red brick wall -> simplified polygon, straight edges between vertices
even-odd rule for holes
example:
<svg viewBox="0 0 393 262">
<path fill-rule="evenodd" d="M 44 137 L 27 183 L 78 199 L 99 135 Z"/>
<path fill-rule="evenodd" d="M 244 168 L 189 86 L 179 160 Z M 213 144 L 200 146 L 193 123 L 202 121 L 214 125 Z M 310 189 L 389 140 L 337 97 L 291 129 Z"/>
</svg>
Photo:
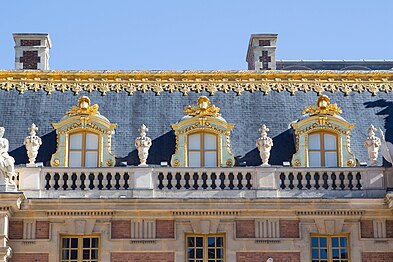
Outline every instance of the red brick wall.
<svg viewBox="0 0 393 262">
<path fill-rule="evenodd" d="M 36 239 L 49 239 L 49 225 L 50 227 L 49 221 L 36 221 Z"/>
<path fill-rule="evenodd" d="M 393 262 L 393 252 L 362 252 L 362 262 Z"/>
<path fill-rule="evenodd" d="M 254 261 L 257 262 L 262 261 L 260 262 L 265 261 L 269 258 L 273 258 L 274 262 L 300 262 L 300 253 L 298 252 L 237 252 L 236 254 L 237 262 L 250 262 Z"/>
<path fill-rule="evenodd" d="M 41 40 L 21 40 L 21 46 L 40 46 L 41 44 Z"/>
<path fill-rule="evenodd" d="M 255 220 L 237 220 L 236 223 L 236 238 L 255 238 Z"/>
<path fill-rule="evenodd" d="M 48 262 L 49 260 L 49 254 L 45 253 L 14 253 L 9 261 L 12 262 Z"/>
<path fill-rule="evenodd" d="M 175 238 L 175 234 L 174 231 L 175 225 L 174 220 L 156 220 L 156 238 Z"/>
<path fill-rule="evenodd" d="M 124 239 L 131 238 L 131 224 L 130 220 L 113 220 L 111 223 L 111 238 L 114 239 Z"/>
<path fill-rule="evenodd" d="M 283 238 L 298 238 L 300 237 L 299 230 L 299 221 L 297 220 L 281 220 L 279 221 L 280 233 L 280 237 Z"/>
<path fill-rule="evenodd" d="M 23 221 L 9 221 L 9 238 L 12 239 L 23 239 Z"/>
<path fill-rule="evenodd" d="M 386 220 L 386 237 L 389 238 L 393 238 L 393 220 Z"/>
<path fill-rule="evenodd" d="M 361 237 L 364 238 L 374 238 L 373 225 L 373 221 L 371 220 L 361 220 L 360 223 Z"/>
<path fill-rule="evenodd" d="M 175 261 L 174 256 L 174 252 L 123 252 L 119 253 L 111 253 L 111 262 L 142 262 L 173 262 Z"/>
</svg>

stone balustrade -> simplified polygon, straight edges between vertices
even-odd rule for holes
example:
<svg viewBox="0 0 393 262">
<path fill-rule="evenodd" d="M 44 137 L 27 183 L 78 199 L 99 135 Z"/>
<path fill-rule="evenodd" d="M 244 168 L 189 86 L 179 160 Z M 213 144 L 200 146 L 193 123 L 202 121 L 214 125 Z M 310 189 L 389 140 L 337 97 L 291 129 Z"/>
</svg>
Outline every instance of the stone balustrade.
<svg viewBox="0 0 393 262">
<path fill-rule="evenodd" d="M 105 191 L 114 192 L 135 192 L 139 191 L 154 192 L 155 197 L 161 195 L 167 196 L 177 192 L 207 192 L 211 191 L 218 192 L 240 191 L 255 192 L 256 197 L 260 196 L 262 191 L 276 192 L 274 196 L 286 195 L 290 192 L 322 192 L 333 191 L 351 192 L 369 190 L 385 191 L 387 181 L 386 169 L 381 167 L 330 168 L 304 168 L 282 167 L 245 167 L 223 168 L 204 168 L 136 167 L 94 168 L 57 168 L 45 167 L 43 168 L 18 168 L 18 178 L 19 190 L 25 192 L 40 192 L 40 196 L 46 192 L 92 192 L 101 192 Z M 109 197 L 111 193 L 106 193 Z"/>
</svg>

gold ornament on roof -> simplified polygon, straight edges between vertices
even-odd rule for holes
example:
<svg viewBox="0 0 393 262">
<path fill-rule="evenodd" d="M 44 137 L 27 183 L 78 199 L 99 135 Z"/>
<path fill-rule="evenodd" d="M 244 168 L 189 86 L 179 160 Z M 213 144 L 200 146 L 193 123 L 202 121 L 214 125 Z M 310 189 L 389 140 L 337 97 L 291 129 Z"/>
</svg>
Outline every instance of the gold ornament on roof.
<svg viewBox="0 0 393 262">
<path fill-rule="evenodd" d="M 205 116 L 218 117 L 222 115 L 219 112 L 221 109 L 213 105 L 211 105 L 210 101 L 206 96 L 202 96 L 198 98 L 197 103 L 199 105 L 190 105 L 185 107 L 184 110 L 185 113 L 190 116 L 198 116 L 200 117 Z"/>
<path fill-rule="evenodd" d="M 316 104 L 311 105 L 307 107 L 303 110 L 302 114 L 309 114 L 310 116 L 319 115 L 332 115 L 332 116 L 336 115 L 340 115 L 343 111 L 336 105 L 338 104 L 331 104 L 330 101 L 329 97 L 325 95 L 320 95 L 322 96 L 319 96 L 317 101 Z"/>
<path fill-rule="evenodd" d="M 92 107 L 90 104 L 90 100 L 87 96 L 83 96 L 78 99 L 78 105 L 76 106 L 72 106 L 72 108 L 66 114 L 67 116 L 82 115 L 87 115 L 94 116 L 98 114 L 100 114 L 98 110 L 99 106 L 96 104 L 95 103 Z"/>
</svg>

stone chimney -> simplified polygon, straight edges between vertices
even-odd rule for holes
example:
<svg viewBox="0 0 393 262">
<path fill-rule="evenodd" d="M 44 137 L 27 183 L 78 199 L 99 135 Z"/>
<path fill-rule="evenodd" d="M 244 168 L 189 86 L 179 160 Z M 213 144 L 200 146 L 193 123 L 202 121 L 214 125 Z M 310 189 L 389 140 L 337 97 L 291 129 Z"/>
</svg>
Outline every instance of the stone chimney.
<svg viewBox="0 0 393 262">
<path fill-rule="evenodd" d="M 276 70 L 276 45 L 278 34 L 252 34 L 250 38 L 247 54 L 246 60 L 248 64 L 248 70 Z"/>
<path fill-rule="evenodd" d="M 15 70 L 49 70 L 49 50 L 51 47 L 51 42 L 48 34 L 20 33 L 14 33 L 13 36 L 15 43 Z"/>
</svg>

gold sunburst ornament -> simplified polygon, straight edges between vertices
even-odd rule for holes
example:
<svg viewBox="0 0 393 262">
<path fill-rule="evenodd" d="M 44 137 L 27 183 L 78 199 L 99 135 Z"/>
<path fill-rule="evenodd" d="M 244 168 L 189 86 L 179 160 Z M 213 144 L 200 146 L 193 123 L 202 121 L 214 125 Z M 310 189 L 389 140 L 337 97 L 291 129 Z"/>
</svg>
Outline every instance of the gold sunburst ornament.
<svg viewBox="0 0 393 262">
<path fill-rule="evenodd" d="M 82 115 L 87 115 L 94 116 L 98 114 L 99 115 L 100 114 L 98 110 L 99 106 L 96 104 L 95 103 L 92 107 L 90 104 L 90 100 L 87 96 L 83 96 L 78 99 L 78 105 L 76 106 L 72 106 L 72 108 L 66 114 L 67 116 Z"/>
<path fill-rule="evenodd" d="M 316 104 L 311 105 L 307 107 L 303 110 L 302 114 L 309 114 L 310 116 L 317 115 L 332 115 L 332 116 L 336 115 L 340 115 L 343 111 L 336 105 L 338 104 L 331 104 L 330 101 L 329 97 L 325 95 L 320 95 L 322 96 L 319 96 L 317 101 Z"/>
<path fill-rule="evenodd" d="M 199 105 L 190 105 L 185 107 L 184 110 L 185 113 L 190 116 L 198 116 L 200 117 L 205 116 L 218 117 L 222 115 L 219 112 L 221 109 L 213 105 L 211 105 L 210 101 L 206 96 L 202 96 L 198 98 L 197 103 Z"/>
</svg>

